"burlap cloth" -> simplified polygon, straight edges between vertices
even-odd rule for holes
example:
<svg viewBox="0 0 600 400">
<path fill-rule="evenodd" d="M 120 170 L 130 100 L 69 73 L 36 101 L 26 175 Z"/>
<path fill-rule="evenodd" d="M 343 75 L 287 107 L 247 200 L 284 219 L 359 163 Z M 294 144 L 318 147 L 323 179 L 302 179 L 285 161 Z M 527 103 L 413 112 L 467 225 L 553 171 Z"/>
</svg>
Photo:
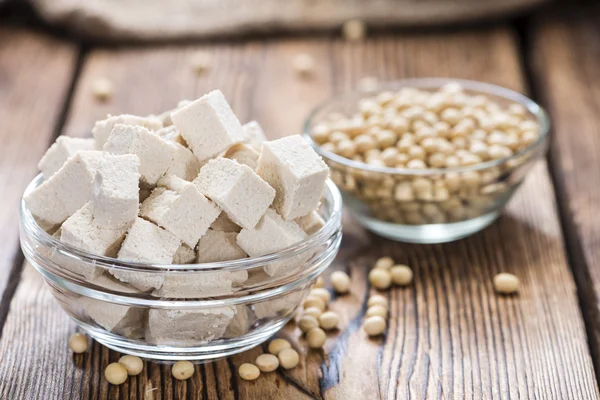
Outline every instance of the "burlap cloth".
<svg viewBox="0 0 600 400">
<path fill-rule="evenodd" d="M 357 18 L 364 20 L 371 26 L 417 26 L 471 21 L 487 17 L 502 17 L 542 3 L 547 0 L 30 0 L 41 16 L 50 23 L 61 25 L 71 30 L 89 37 L 106 40 L 166 40 L 196 37 L 233 36 L 247 33 L 266 32 L 325 30 L 337 29 L 346 20 Z"/>
</svg>

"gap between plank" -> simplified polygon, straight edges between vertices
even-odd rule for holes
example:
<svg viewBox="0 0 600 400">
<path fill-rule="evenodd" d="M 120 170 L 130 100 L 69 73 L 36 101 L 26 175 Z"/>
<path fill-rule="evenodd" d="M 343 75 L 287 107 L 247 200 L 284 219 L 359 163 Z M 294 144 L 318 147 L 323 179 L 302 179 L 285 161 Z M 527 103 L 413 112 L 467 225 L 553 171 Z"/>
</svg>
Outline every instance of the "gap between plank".
<svg viewBox="0 0 600 400">
<path fill-rule="evenodd" d="M 595 303 L 595 295 L 591 277 L 589 273 L 589 267 L 584 256 L 584 252 L 569 204 L 564 178 L 559 167 L 556 144 L 554 139 L 553 126 L 551 120 L 550 144 L 546 162 L 554 192 L 560 226 L 563 236 L 563 246 L 569 267 L 573 276 L 577 289 L 577 295 L 586 331 L 588 348 L 591 354 L 594 371 L 597 381 L 600 374 L 600 343 L 599 338 L 593 327 L 600 323 L 600 313 Z M 525 88 L 529 97 L 546 108 L 545 101 L 545 92 L 536 78 L 532 64 L 532 51 L 535 32 L 535 17 L 530 17 L 516 19 L 513 24 L 517 39 L 519 59 L 523 70 Z"/>
<path fill-rule="evenodd" d="M 14 261 L 9 274 L 9 279 L 0 301 L 0 339 L 2 336 L 5 322 L 9 312 L 12 299 L 20 282 L 22 270 L 25 262 L 25 257 L 18 243 L 15 251 Z M 53 143 L 63 130 L 69 111 L 72 100 L 83 65 L 84 60 L 90 49 L 80 44 L 78 47 L 78 54 L 76 59 L 72 77 L 63 102 L 62 109 L 61 109 L 47 147 Z"/>
</svg>

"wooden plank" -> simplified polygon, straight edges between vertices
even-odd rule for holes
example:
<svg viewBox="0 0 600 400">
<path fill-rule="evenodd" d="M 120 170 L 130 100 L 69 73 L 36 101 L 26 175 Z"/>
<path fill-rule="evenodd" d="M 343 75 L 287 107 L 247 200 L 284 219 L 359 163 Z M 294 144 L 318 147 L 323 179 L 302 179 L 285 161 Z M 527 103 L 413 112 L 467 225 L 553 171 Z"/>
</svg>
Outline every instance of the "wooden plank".
<svg viewBox="0 0 600 400">
<path fill-rule="evenodd" d="M 31 33 L 14 28 L 0 28 L 0 101 L 0 142 L 2 146 L 0 161 L 0 183 L 2 198 L 2 206 L 0 210 L 0 295 L 1 298 L 7 286 L 17 282 L 22 261 L 22 255 L 18 249 L 18 205 L 23 192 L 27 184 L 37 173 L 36 164 L 48 146 L 61 114 L 74 71 L 77 55 L 75 46 L 38 34 Z M 0 328 L 10 300 L 10 293 L 4 300 L 0 313 Z"/>
<path fill-rule="evenodd" d="M 600 210 L 600 177 L 598 173 L 600 166 L 598 155 L 600 151 L 600 72 L 597 67 L 600 60 L 600 27 L 597 22 L 600 17 L 600 7 L 588 6 L 578 10 L 565 10 L 560 13 L 548 14 L 541 18 L 531 33 L 533 54 L 531 61 L 538 93 L 551 114 L 554 128 L 554 138 L 551 148 L 551 158 L 566 234 L 568 248 L 573 261 L 572 265 L 582 301 L 597 372 L 600 367 L 600 243 L 600 229 L 596 216 Z"/>
<path fill-rule="evenodd" d="M 343 248 L 333 267 L 347 269 L 353 277 L 353 291 L 330 305 L 343 316 L 339 332 L 331 333 L 324 352 L 309 351 L 291 323 L 278 335 L 292 339 L 302 355 L 301 365 L 294 370 L 269 374 L 252 383 L 237 378 L 237 367 L 261 354 L 259 349 L 199 367 L 190 382 L 172 381 L 167 367 L 148 363 L 145 373 L 119 388 L 109 387 L 102 377 L 103 368 L 119 355 L 95 345 L 89 354 L 72 357 L 66 349 L 66 337 L 74 328 L 42 287 L 40 277 L 28 269 L 18 290 L 0 344 L 0 381 L 19 389 L 17 398 L 28 398 L 48 390 L 56 397 L 124 398 L 141 399 L 149 392 L 156 398 L 446 398 L 598 398 L 598 392 L 573 283 L 562 248 L 562 238 L 553 200 L 554 196 L 545 165 L 540 162 L 501 220 L 474 237 L 445 245 L 426 246 L 397 244 L 366 233 L 346 216 Z M 508 29 L 493 30 L 374 38 L 361 45 L 323 39 L 271 41 L 209 47 L 214 56 L 214 67 L 207 76 L 194 77 L 187 62 L 194 47 L 145 49 L 101 50 L 92 52 L 84 67 L 66 132 L 79 135 L 88 131 L 93 121 L 107 112 L 151 113 L 164 109 L 181 98 L 198 96 L 210 88 L 221 87 L 242 119 L 258 118 L 272 137 L 297 132 L 310 108 L 335 91 L 351 88 L 362 75 L 377 75 L 387 79 L 416 76 L 453 76 L 484 80 L 522 90 L 522 80 L 513 36 Z M 369 288 L 366 282 L 367 267 L 380 255 L 391 255 L 415 268 L 415 284 L 411 288 L 390 290 L 391 316 L 387 335 L 381 339 L 369 340 L 360 329 Z M 519 274 L 523 285 L 518 297 L 497 297 L 493 292 L 490 279 L 501 270 Z M 118 88 L 114 100 L 106 106 L 90 101 L 89 84 L 97 76 L 109 76 Z M 290 65 L 292 55 L 300 51 L 308 51 L 320 61 L 313 77 L 305 81 L 297 77 Z"/>
</svg>

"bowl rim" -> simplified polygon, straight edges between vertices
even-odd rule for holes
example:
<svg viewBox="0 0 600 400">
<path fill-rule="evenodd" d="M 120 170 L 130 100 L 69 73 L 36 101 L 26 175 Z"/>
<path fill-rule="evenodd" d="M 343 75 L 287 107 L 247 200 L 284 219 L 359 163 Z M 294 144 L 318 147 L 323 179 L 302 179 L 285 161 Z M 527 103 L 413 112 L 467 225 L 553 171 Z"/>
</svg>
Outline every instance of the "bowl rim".
<svg viewBox="0 0 600 400">
<path fill-rule="evenodd" d="M 461 79 L 428 77 L 426 78 L 413 78 L 379 82 L 377 88 L 373 90 L 352 90 L 337 94 L 313 108 L 304 122 L 302 135 L 311 145 L 319 155 L 348 167 L 366 171 L 398 175 L 404 175 L 423 176 L 483 170 L 499 166 L 509 161 L 529 154 L 542 147 L 549 135 L 551 124 L 548 113 L 536 102 L 524 95 L 513 90 L 497 85 L 479 81 Z M 398 90 L 402 88 L 411 87 L 419 89 L 437 89 L 449 83 L 459 83 L 465 90 L 500 97 L 517 103 L 525 107 L 536 119 L 540 126 L 540 134 L 536 141 L 525 148 L 507 157 L 467 166 L 444 168 L 410 169 L 406 168 L 379 167 L 346 158 L 322 148 L 319 144 L 315 142 L 310 134 L 310 128 L 315 123 L 314 119 L 326 108 L 336 102 L 354 95 L 372 95 L 388 90 Z"/>
<path fill-rule="evenodd" d="M 93 263 L 96 267 L 136 272 L 153 272 L 180 271 L 191 272 L 214 271 L 237 271 L 255 268 L 259 265 L 282 260 L 293 257 L 305 251 L 326 241 L 341 229 L 341 217 L 343 205 L 341 193 L 337 187 L 329 177 L 326 182 L 324 196 L 331 203 L 329 215 L 322 228 L 305 239 L 278 252 L 256 257 L 249 257 L 236 260 L 207 263 L 181 264 L 160 264 L 126 261 L 110 257 L 95 255 L 59 241 L 43 229 L 37 222 L 25 204 L 24 197 L 43 182 L 43 177 L 40 173 L 29 184 L 25 190 L 20 203 L 20 226 L 24 234 L 32 238 L 41 245 L 54 247 L 62 254 L 79 260 L 86 263 Z"/>
</svg>

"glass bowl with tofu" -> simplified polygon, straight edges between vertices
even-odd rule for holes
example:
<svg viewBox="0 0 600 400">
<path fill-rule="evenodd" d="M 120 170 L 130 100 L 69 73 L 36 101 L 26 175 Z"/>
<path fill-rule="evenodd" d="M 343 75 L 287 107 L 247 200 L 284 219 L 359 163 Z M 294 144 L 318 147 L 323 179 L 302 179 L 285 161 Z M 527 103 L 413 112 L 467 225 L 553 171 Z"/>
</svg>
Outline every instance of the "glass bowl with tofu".
<svg viewBox="0 0 600 400">
<path fill-rule="evenodd" d="M 38 165 L 42 173 L 26 188 L 20 208 L 21 247 L 27 259 L 44 278 L 62 307 L 83 329 L 101 343 L 118 351 L 158 360 L 214 360 L 256 346 L 281 328 L 291 317 L 320 273 L 328 267 L 338 252 L 341 239 L 341 195 L 329 176 L 328 166 L 299 134 L 268 141 L 257 122 L 241 123 L 220 91 L 215 90 L 193 101 L 180 102 L 177 107 L 158 116 L 110 115 L 94 124 L 91 139 L 78 140 L 61 136 L 48 150 Z"/>
<path fill-rule="evenodd" d="M 318 210 L 303 219 L 300 224 L 307 233 L 305 238 L 283 250 L 257 257 L 247 257 L 231 261 L 185 264 L 155 264 L 128 262 L 109 257 L 96 256 L 58 240 L 59 234 L 46 232 L 36 221 L 23 200 L 20 209 L 20 224 L 21 246 L 28 261 L 44 278 L 61 307 L 82 329 L 99 342 L 117 351 L 150 359 L 167 361 L 184 360 L 211 360 L 244 351 L 265 341 L 287 323 L 303 300 L 316 279 L 330 264 L 337 254 L 341 240 L 341 222 L 342 200 L 336 185 L 327 179 L 325 194 Z M 209 242 L 212 251 L 231 251 L 225 248 L 229 235 L 216 234 Z M 175 257 L 183 262 L 195 257 L 182 246 Z M 24 198 L 44 181 L 40 174 L 25 191 Z M 224 219 L 218 223 L 225 229 L 229 221 Z M 139 243 L 136 248 L 143 248 L 151 243 Z M 142 219 L 139 230 L 147 228 Z"/>
<path fill-rule="evenodd" d="M 363 226 L 380 235 L 399 241 L 421 243 L 437 243 L 455 240 L 477 232 L 493 222 L 518 188 L 535 162 L 544 156 L 548 144 L 549 120 L 545 111 L 529 98 L 508 89 L 480 82 L 440 78 L 425 78 L 373 84 L 368 88 L 336 96 L 315 109 L 305 122 L 304 136 L 329 165 L 332 179 L 342 191 L 344 203 Z"/>
</svg>

